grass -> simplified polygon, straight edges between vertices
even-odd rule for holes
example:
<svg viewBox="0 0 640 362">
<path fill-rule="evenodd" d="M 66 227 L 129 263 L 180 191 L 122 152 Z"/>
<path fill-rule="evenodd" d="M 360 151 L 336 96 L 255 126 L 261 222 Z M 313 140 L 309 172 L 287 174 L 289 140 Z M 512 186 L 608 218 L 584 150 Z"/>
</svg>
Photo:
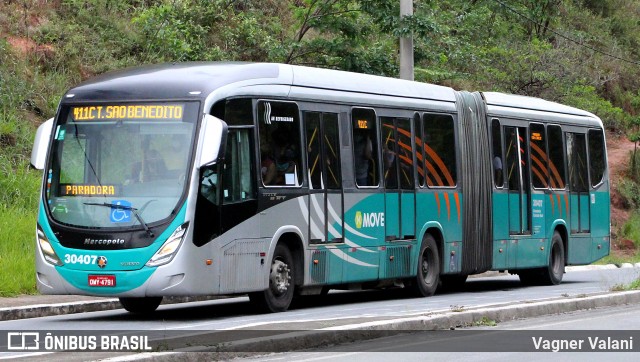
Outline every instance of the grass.
<svg viewBox="0 0 640 362">
<path fill-rule="evenodd" d="M 596 262 L 596 264 L 611 264 L 620 265 L 624 263 L 640 263 L 640 211 L 634 211 L 629 218 L 616 234 L 618 235 L 616 240 L 631 240 L 635 246 L 635 250 L 617 250 L 619 251 L 612 250 L 610 255 Z"/>
<path fill-rule="evenodd" d="M 615 292 L 618 291 L 625 291 L 636 290 L 640 289 L 640 277 L 632 282 L 626 285 L 621 284 L 617 284 L 613 286 L 610 290 Z"/>
<path fill-rule="evenodd" d="M 479 320 L 474 322 L 473 325 L 474 326 L 478 327 L 481 326 L 486 326 L 493 327 L 497 326 L 497 322 L 496 321 L 485 316 L 483 316 L 482 319 Z"/>
<path fill-rule="evenodd" d="M 36 294 L 35 269 L 34 255 L 35 245 L 35 229 L 36 217 L 34 212 L 29 212 L 14 208 L 0 208 L 0 272 L 0 297 L 14 296 L 21 294 Z"/>
</svg>

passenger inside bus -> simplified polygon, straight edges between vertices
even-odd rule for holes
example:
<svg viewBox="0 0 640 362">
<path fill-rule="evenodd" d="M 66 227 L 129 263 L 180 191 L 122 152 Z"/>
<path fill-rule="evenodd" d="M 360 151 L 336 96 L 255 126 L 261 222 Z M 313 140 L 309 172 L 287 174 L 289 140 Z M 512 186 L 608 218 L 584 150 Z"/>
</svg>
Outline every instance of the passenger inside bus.
<svg viewBox="0 0 640 362">
<path fill-rule="evenodd" d="M 276 181 L 277 173 L 276 166 L 270 151 L 265 148 L 261 148 L 261 170 L 262 178 L 264 185 L 272 185 Z"/>
<path fill-rule="evenodd" d="M 495 182 L 496 186 L 501 187 L 503 184 L 503 166 L 501 157 L 497 156 L 495 156 L 493 160 L 493 166 L 494 170 Z"/>
<path fill-rule="evenodd" d="M 368 135 L 366 130 L 354 130 L 354 142 L 355 164 L 355 168 L 356 182 L 358 186 L 368 186 L 370 161 L 372 154 L 372 142 Z"/>
<path fill-rule="evenodd" d="M 277 175 L 275 182 L 278 185 L 292 185 L 297 184 L 296 178 L 297 166 L 295 161 L 297 152 L 294 144 L 290 140 L 294 138 L 286 135 L 285 132 L 277 132 L 280 130 L 276 130 L 273 135 L 274 145 L 275 164 Z"/>
<path fill-rule="evenodd" d="M 132 164 L 131 171 L 131 176 L 128 183 L 133 182 L 145 182 L 158 180 L 167 175 L 167 168 L 164 160 L 157 150 L 147 148 L 146 150 L 143 150 L 143 156 L 141 161 L 135 162 Z"/>
</svg>

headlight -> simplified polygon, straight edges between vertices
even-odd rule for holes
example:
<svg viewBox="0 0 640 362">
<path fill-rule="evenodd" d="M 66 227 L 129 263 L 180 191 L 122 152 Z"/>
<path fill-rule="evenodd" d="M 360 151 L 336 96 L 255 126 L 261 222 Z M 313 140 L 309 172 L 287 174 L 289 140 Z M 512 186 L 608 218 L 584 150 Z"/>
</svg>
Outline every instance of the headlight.
<svg viewBox="0 0 640 362">
<path fill-rule="evenodd" d="M 153 267 L 165 264 L 169 262 L 175 254 L 179 248 L 186 234 L 188 227 L 189 223 L 188 222 L 181 225 L 176 229 L 162 246 L 145 265 Z"/>
<path fill-rule="evenodd" d="M 64 265 L 63 264 L 60 259 L 55 252 L 40 225 L 38 223 L 37 228 L 37 238 L 38 244 L 45 260 L 49 263 L 58 266 Z"/>
</svg>

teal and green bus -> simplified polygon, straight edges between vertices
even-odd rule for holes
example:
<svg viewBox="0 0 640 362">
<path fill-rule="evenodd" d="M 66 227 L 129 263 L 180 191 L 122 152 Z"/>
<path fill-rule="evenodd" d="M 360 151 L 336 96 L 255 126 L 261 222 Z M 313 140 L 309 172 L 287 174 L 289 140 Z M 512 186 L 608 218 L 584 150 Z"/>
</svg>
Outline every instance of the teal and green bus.
<svg viewBox="0 0 640 362">
<path fill-rule="evenodd" d="M 295 295 L 325 294 L 330 289 L 382 288 L 401 285 L 416 296 L 432 296 L 439 286 L 460 286 L 469 275 L 495 270 L 517 274 L 524 284 L 560 284 L 566 265 L 588 264 L 610 253 L 610 200 L 604 128 L 600 119 L 589 112 L 540 99 L 489 92 L 462 92 L 441 86 L 354 73 L 280 64 L 246 63 L 185 63 L 141 67 L 102 75 L 70 89 L 63 97 L 55 117 L 38 128 L 31 163 L 44 172 L 37 224 L 37 285 L 42 294 L 77 294 L 118 297 L 128 312 L 155 311 L 164 296 L 223 295 L 247 294 L 262 311 L 286 311 Z"/>
</svg>

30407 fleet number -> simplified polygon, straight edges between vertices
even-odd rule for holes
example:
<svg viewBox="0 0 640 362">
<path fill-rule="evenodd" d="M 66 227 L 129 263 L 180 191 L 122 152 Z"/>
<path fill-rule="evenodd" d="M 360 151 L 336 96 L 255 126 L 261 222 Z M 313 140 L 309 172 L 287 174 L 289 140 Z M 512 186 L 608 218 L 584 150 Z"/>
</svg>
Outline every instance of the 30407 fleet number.
<svg viewBox="0 0 640 362">
<path fill-rule="evenodd" d="M 69 254 L 65 254 L 64 259 L 64 263 L 67 264 L 82 264 L 87 265 L 96 263 L 97 257 L 96 255 L 85 255 Z"/>
</svg>

